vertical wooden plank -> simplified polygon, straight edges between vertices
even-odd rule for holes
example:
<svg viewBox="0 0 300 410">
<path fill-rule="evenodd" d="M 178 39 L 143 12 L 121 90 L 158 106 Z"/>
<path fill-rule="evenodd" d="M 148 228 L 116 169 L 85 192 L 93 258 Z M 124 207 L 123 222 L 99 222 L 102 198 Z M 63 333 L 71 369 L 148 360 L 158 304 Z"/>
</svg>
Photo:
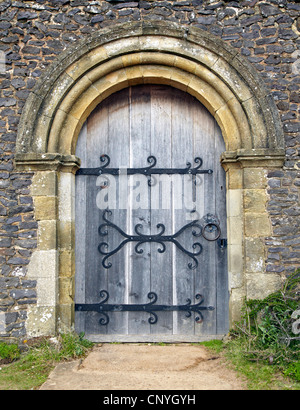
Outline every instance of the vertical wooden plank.
<svg viewBox="0 0 300 410">
<path fill-rule="evenodd" d="M 129 150 L 130 130 L 129 105 L 129 95 L 128 88 L 119 92 L 117 96 L 113 95 L 108 99 L 108 154 L 111 159 L 110 167 L 115 167 L 115 168 L 127 166 L 130 154 Z M 107 271 L 108 281 L 108 290 L 110 297 L 108 304 L 121 304 L 128 303 L 128 247 L 126 246 L 110 258 L 112 265 Z M 109 312 L 110 320 L 108 331 L 111 334 L 128 334 L 128 312 Z M 125 232 L 128 232 L 127 213 L 127 209 L 111 209 L 112 213 L 109 217 L 109 220 L 119 227 Z M 108 237 L 109 245 L 109 249 L 114 249 L 125 239 L 114 229 L 110 228 Z M 116 177 L 117 182 L 119 177 Z"/>
<path fill-rule="evenodd" d="M 85 276 L 86 254 L 85 239 L 86 241 L 86 225 L 85 221 L 86 211 L 86 177 L 75 177 L 75 195 L 76 199 L 75 204 L 75 214 L 76 216 L 75 233 L 75 303 L 85 303 L 85 286 L 86 280 Z M 86 149 L 87 127 L 87 123 L 85 123 L 78 138 L 76 154 L 81 159 L 83 165 L 86 161 Z M 78 333 L 86 331 L 85 326 L 86 316 L 86 312 L 75 312 L 75 329 Z"/>
<path fill-rule="evenodd" d="M 130 166 L 135 168 L 148 166 L 147 159 L 151 151 L 151 141 L 150 137 L 151 129 L 150 92 L 149 87 L 138 86 L 130 88 Z M 130 254 L 129 294 L 128 303 L 133 304 L 145 304 L 150 302 L 147 296 L 151 289 L 150 248 L 150 243 L 145 243 L 138 247 L 143 253 L 137 253 L 135 249 L 137 243 L 132 243 L 128 246 Z M 130 178 L 130 203 L 129 207 L 130 217 L 130 230 L 134 234 L 134 228 L 139 223 L 142 227 L 139 231 L 145 234 L 150 234 L 151 219 L 149 189 L 146 176 L 140 175 L 132 175 Z M 149 315 L 142 312 L 130 312 L 129 317 L 129 334 L 150 334 Z"/>
<path fill-rule="evenodd" d="M 86 204 L 87 208 L 86 215 L 86 241 L 85 245 L 86 249 L 86 303 L 98 303 L 101 301 L 100 296 L 100 291 L 104 289 L 107 290 L 107 273 L 101 263 L 101 256 L 98 250 L 98 245 L 104 239 L 99 236 L 98 231 L 99 226 L 102 222 L 102 210 L 98 208 L 96 201 L 100 190 L 99 183 L 97 176 L 85 177 L 86 181 Z M 85 167 L 100 167 L 100 155 L 105 153 L 109 136 L 108 133 L 109 126 L 108 121 L 108 111 L 106 102 L 95 109 L 88 119 L 87 124 L 87 129 L 86 158 Z M 100 325 L 99 321 L 102 317 L 99 313 L 95 312 L 87 313 L 86 328 L 87 334 L 107 334 L 107 327 Z"/>
<path fill-rule="evenodd" d="M 214 181 L 216 173 L 215 164 L 215 149 L 214 126 L 214 119 L 201 104 L 195 105 L 194 117 L 200 119 L 195 124 L 195 147 L 200 148 L 203 161 L 203 169 L 212 169 L 214 174 L 204 174 L 202 178 L 203 183 L 199 189 L 201 196 L 203 205 L 201 217 L 202 224 L 205 223 L 203 219 L 207 214 L 216 214 L 215 203 Z M 216 260 L 215 251 L 215 243 L 208 241 L 202 237 L 201 242 L 203 248 L 201 256 L 199 259 L 199 266 L 195 273 L 196 275 L 196 293 L 200 293 L 204 299 L 203 306 L 212 306 L 216 307 L 216 275 L 215 264 Z M 196 324 L 195 330 L 195 334 L 199 335 L 204 335 L 215 334 L 216 326 L 215 311 L 203 311 L 204 322 L 200 324 Z"/>
<path fill-rule="evenodd" d="M 174 89 L 172 101 L 172 168 L 182 168 L 186 166 L 186 162 L 193 160 L 193 124 L 190 118 L 191 103 L 190 96 Z M 173 302 L 177 305 L 181 305 L 186 304 L 187 299 L 193 299 L 194 293 L 194 271 L 188 268 L 188 264 L 192 260 L 177 248 L 174 247 L 173 269 L 174 297 Z M 182 199 L 182 195 L 175 197 L 175 189 L 173 192 L 173 234 L 190 222 L 190 211 Z M 174 333 L 179 334 L 194 334 L 194 322 L 193 317 L 187 318 L 185 314 L 177 311 L 174 315 Z M 192 250 L 192 229 L 188 229 L 181 234 L 178 240 L 186 249 Z M 176 209 L 178 203 L 181 204 L 182 209 Z M 184 188 L 182 180 L 182 189 Z"/>
<path fill-rule="evenodd" d="M 172 136 L 171 132 L 172 108 L 170 100 L 172 89 L 164 86 L 151 86 L 151 153 L 157 158 L 157 167 L 162 168 L 171 168 L 171 146 Z M 161 253 L 157 251 L 163 247 L 157 243 L 151 243 L 151 290 L 157 294 L 158 298 L 157 304 L 169 305 L 173 305 L 173 290 L 172 269 L 173 247 L 172 243 L 165 243 L 165 252 Z M 154 184 L 151 188 L 151 199 L 152 203 L 151 212 L 151 234 L 155 235 L 159 230 L 156 225 L 163 223 L 166 228 L 165 234 L 172 234 L 172 188 L 171 183 L 172 177 L 167 175 L 155 175 Z M 151 327 L 151 334 L 172 334 L 173 330 L 173 312 L 158 312 L 158 322 Z"/>
<path fill-rule="evenodd" d="M 216 307 L 217 305 L 216 314 L 216 334 L 224 334 L 228 331 L 229 325 L 229 304 L 227 264 L 227 247 L 221 248 L 216 243 Z M 221 238 L 227 240 L 226 197 L 226 177 L 224 169 L 220 166 L 220 155 L 225 149 L 225 144 L 220 129 L 216 122 L 214 131 L 216 144 L 216 156 L 215 160 L 216 176 L 215 181 L 216 203 L 216 207 L 219 219 L 220 219 Z"/>
</svg>

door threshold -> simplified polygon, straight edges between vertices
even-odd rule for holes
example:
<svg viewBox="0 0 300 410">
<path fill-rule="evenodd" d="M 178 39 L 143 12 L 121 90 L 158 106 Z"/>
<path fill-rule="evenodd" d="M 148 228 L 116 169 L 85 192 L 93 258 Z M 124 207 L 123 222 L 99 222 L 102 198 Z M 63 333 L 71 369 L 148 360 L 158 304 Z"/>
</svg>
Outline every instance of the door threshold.
<svg viewBox="0 0 300 410">
<path fill-rule="evenodd" d="M 207 341 L 216 340 L 222 340 L 226 336 L 225 334 L 211 335 L 201 335 L 197 336 L 193 335 L 166 335 L 162 334 L 150 335 L 105 335 L 85 334 L 84 338 L 96 343 L 173 343 L 197 343 Z"/>
</svg>

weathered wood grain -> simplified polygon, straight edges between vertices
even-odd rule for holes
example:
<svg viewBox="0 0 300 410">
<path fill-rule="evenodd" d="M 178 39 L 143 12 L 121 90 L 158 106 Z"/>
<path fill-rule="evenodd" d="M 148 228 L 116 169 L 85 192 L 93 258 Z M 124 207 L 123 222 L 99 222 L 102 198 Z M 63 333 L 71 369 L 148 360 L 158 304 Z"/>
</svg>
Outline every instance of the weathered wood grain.
<svg viewBox="0 0 300 410">
<path fill-rule="evenodd" d="M 204 252 L 198 257 L 199 265 L 194 271 L 187 267 L 191 259 L 173 244 L 167 242 L 165 253 L 158 253 L 159 244 L 154 242 L 141 244 L 142 254 L 135 253 L 135 243 L 129 243 L 109 259 L 113 266 L 106 270 L 101 263 L 102 257 L 97 248 L 100 242 L 107 242 L 110 250 L 116 248 L 124 238 L 110 227 L 107 236 L 99 237 L 98 228 L 102 221 L 102 213 L 107 206 L 112 212 L 108 219 L 129 234 L 134 234 L 134 227 L 141 223 L 143 233 L 155 235 L 158 231 L 157 225 L 162 222 L 166 228 L 165 234 L 172 235 L 193 219 L 199 219 L 208 213 L 215 214 L 221 222 L 222 238 L 226 238 L 226 203 L 225 174 L 218 159 L 225 148 L 220 129 L 213 118 L 199 102 L 185 92 L 166 86 L 147 85 L 128 88 L 113 95 L 101 103 L 89 117 L 79 136 L 76 154 L 82 159 L 82 167 L 100 167 L 99 155 L 106 154 L 111 158 L 110 168 L 148 167 L 147 159 L 149 155 L 155 155 L 158 168 L 185 168 L 188 160 L 194 166 L 194 157 L 203 157 L 203 169 L 213 168 L 213 174 L 198 175 L 194 177 L 186 175 L 155 176 L 156 183 L 149 187 L 147 177 L 141 175 L 109 177 L 109 187 L 100 188 L 107 182 L 104 175 L 100 177 L 76 176 L 76 303 L 96 303 L 100 301 L 99 293 L 102 288 L 110 293 L 109 304 L 141 304 L 150 303 L 147 296 L 150 291 L 157 293 L 159 305 L 184 305 L 190 298 L 192 304 L 197 303 L 194 296 L 200 292 L 205 299 L 203 304 L 215 306 L 215 311 L 203 311 L 204 323 L 195 323 L 194 312 L 188 319 L 184 312 L 158 312 L 158 322 L 154 325 L 148 324 L 149 314 L 141 312 L 109 312 L 110 321 L 107 326 L 99 326 L 100 313 L 86 313 L 76 312 L 76 329 L 98 340 L 114 340 L 122 335 L 130 341 L 163 338 L 193 340 L 211 335 L 226 334 L 228 323 L 227 249 L 220 249 L 216 242 L 210 242 L 192 235 L 192 229 L 185 230 L 177 240 L 187 249 L 192 250 L 193 243 L 200 242 Z"/>
</svg>

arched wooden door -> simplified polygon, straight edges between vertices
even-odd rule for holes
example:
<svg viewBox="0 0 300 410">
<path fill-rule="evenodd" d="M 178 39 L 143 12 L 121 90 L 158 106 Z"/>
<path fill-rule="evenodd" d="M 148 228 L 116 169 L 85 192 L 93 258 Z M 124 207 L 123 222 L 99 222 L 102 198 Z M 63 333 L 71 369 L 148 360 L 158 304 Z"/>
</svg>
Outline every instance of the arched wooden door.
<svg viewBox="0 0 300 410">
<path fill-rule="evenodd" d="M 226 202 L 225 173 L 220 165 L 219 156 L 225 149 L 221 132 L 215 120 L 203 106 L 192 96 L 172 87 L 157 85 L 142 85 L 128 88 L 112 95 L 100 104 L 89 117 L 79 136 L 76 155 L 82 159 L 81 168 L 76 177 L 76 275 L 75 326 L 77 331 L 96 341 L 197 341 L 205 337 L 225 334 L 228 329 L 228 293 L 226 237 Z"/>
</svg>

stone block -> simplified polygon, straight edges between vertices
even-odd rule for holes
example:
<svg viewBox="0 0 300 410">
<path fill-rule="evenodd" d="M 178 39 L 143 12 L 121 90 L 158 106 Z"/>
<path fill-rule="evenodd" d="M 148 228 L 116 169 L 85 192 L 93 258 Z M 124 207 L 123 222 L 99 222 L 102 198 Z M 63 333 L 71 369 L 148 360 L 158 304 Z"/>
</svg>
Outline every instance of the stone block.
<svg viewBox="0 0 300 410">
<path fill-rule="evenodd" d="M 53 336 L 56 332 L 56 308 L 47 306 L 30 306 L 28 309 L 28 320 L 26 321 L 26 325 L 27 337 L 30 338 L 34 337 L 51 335 Z"/>
<path fill-rule="evenodd" d="M 6 332 L 6 323 L 7 325 L 6 315 L 9 315 L 4 313 L 5 312 L 0 312 L 0 338 L 3 334 L 4 336 Z"/>
<path fill-rule="evenodd" d="M 140 46 L 140 38 L 138 37 L 130 37 L 126 38 L 123 38 L 116 41 L 112 41 L 106 44 L 101 47 L 101 50 L 104 49 L 108 57 L 111 58 L 117 55 L 122 54 L 129 54 L 138 50 L 139 50 Z M 159 42 L 159 37 L 158 40 Z"/>
<path fill-rule="evenodd" d="M 246 275 L 246 281 L 247 299 L 263 299 L 271 293 L 275 292 L 281 287 L 282 283 L 282 277 L 277 274 L 267 273 L 269 274 L 263 273 L 250 273 Z"/>
<path fill-rule="evenodd" d="M 142 70 L 140 66 L 134 66 L 132 67 L 126 67 L 126 70 L 125 70 L 127 78 L 128 78 L 128 82 L 130 85 L 134 85 L 142 83 L 141 82 L 141 78 L 143 77 Z"/>
<path fill-rule="evenodd" d="M 187 91 L 187 87 L 190 81 L 190 75 L 183 71 L 175 68 L 170 70 L 171 72 L 170 83 L 169 81 L 170 86 L 176 85 L 174 86 L 177 88 L 178 88 L 183 91 Z"/>
<path fill-rule="evenodd" d="M 28 270 L 27 275 L 29 279 L 38 280 L 41 278 L 49 278 L 54 281 L 57 276 L 57 272 L 58 260 L 57 250 L 36 250 L 32 255 L 28 266 Z M 39 293 L 38 296 L 39 298 Z"/>
<path fill-rule="evenodd" d="M 248 237 L 266 237 L 271 235 L 271 224 L 269 218 L 267 214 L 253 213 L 249 213 L 245 214 L 245 236 Z"/>
<path fill-rule="evenodd" d="M 55 220 L 46 220 L 42 221 L 39 221 L 38 230 L 38 249 L 41 250 L 47 250 L 56 249 L 57 247 L 57 224 Z"/>
<path fill-rule="evenodd" d="M 251 127 L 251 137 L 254 142 L 253 143 L 255 147 L 264 147 L 268 145 L 265 140 L 267 135 L 265 123 L 262 119 L 262 115 L 260 115 L 260 108 L 255 98 L 251 98 L 243 102 L 243 106 L 246 112 L 250 115 Z"/>
<path fill-rule="evenodd" d="M 242 189 L 243 187 L 243 172 L 241 168 L 237 167 L 230 167 L 229 169 L 227 168 L 228 166 L 224 164 L 227 169 L 226 171 L 228 176 L 227 180 L 227 184 L 228 190 Z"/>
<path fill-rule="evenodd" d="M 267 171 L 261 168 L 245 168 L 244 171 L 244 185 L 245 189 L 265 189 L 267 186 L 267 179 L 266 177 Z"/>
<path fill-rule="evenodd" d="M 27 299 L 36 299 L 36 291 L 33 289 L 16 289 L 10 291 L 10 295 L 14 300 Z"/>
<path fill-rule="evenodd" d="M 73 303 L 69 303 L 67 304 L 60 304 L 59 308 L 58 309 L 58 331 L 61 332 L 69 332 L 74 328 L 75 316 L 74 304 Z"/>
<path fill-rule="evenodd" d="M 31 188 L 31 194 L 34 196 L 56 196 L 57 194 L 57 179 L 56 172 L 54 171 L 44 171 L 42 172 L 36 172 L 33 177 Z"/>
<path fill-rule="evenodd" d="M 33 279 L 37 281 L 37 306 L 48 306 L 53 307 L 57 305 L 58 289 L 57 273 L 58 267 L 58 258 L 56 250 L 51 250 L 45 251 L 39 250 L 34 252 L 28 266 L 28 278 Z"/>
<path fill-rule="evenodd" d="M 238 245 L 232 245 L 230 246 L 230 250 L 228 254 L 228 261 L 229 281 L 229 289 L 240 288 L 243 284 L 243 278 L 244 264 L 243 249 L 242 244 Z"/>
<path fill-rule="evenodd" d="M 49 93 L 45 99 L 44 103 L 45 105 L 45 109 L 43 113 L 45 117 L 49 117 L 51 119 L 55 112 L 58 105 L 64 97 L 65 91 L 67 89 L 72 86 L 73 81 L 71 77 L 65 73 L 62 73 L 52 86 L 51 92 Z M 38 125 L 37 129 L 41 129 L 39 125 Z"/>
<path fill-rule="evenodd" d="M 82 122 L 73 116 L 74 115 L 66 114 L 63 110 L 58 109 L 56 113 L 51 127 L 51 131 L 49 137 L 48 149 L 53 152 L 63 152 L 66 154 L 71 154 L 72 142 L 72 138 L 78 127 L 78 134 L 83 124 L 83 119 Z M 67 136 L 63 139 L 56 140 L 56 137 L 58 134 Z M 76 110 L 78 107 L 78 101 L 75 105 Z"/>
<path fill-rule="evenodd" d="M 216 91 L 212 86 L 195 75 L 188 75 L 187 73 L 185 82 L 188 86 L 186 91 L 197 98 L 200 102 L 204 104 L 205 106 L 213 115 L 221 109 L 225 104 L 225 111 L 226 109 L 226 105 L 224 99 Z M 223 117 L 221 117 L 221 121 L 218 121 L 219 117 L 215 119 L 219 122 L 220 126 L 227 127 L 223 123 Z M 231 121 L 229 117 L 228 122 Z"/>
<path fill-rule="evenodd" d="M 50 276 L 48 277 L 42 277 L 38 278 L 37 283 L 37 306 L 47 306 L 52 307 L 56 306 L 58 297 L 57 298 L 58 292 L 58 280 L 54 279 Z"/>
<path fill-rule="evenodd" d="M 92 102 L 96 100 L 99 96 L 99 91 L 91 84 L 89 80 L 86 79 L 81 81 L 85 83 L 84 90 L 79 96 L 75 94 L 71 96 L 70 100 L 68 95 L 68 101 L 65 101 L 65 106 L 68 106 L 70 109 L 69 114 L 71 114 L 67 116 L 67 122 L 75 119 L 79 121 L 81 120 L 84 113 Z M 97 83 L 101 81 L 103 86 L 108 88 L 111 84 L 111 80 L 106 76 L 103 80 L 99 80 Z M 65 123 L 63 127 L 68 128 Z"/>
<path fill-rule="evenodd" d="M 260 238 L 245 238 L 245 258 L 246 264 L 245 262 L 247 272 L 264 272 L 265 268 L 265 255 L 264 240 Z"/>
<path fill-rule="evenodd" d="M 59 279 L 59 303 L 64 305 L 65 304 L 69 304 L 73 302 L 73 298 L 75 286 L 75 282 L 74 278 L 65 278 L 65 277 Z"/>
<path fill-rule="evenodd" d="M 246 295 L 246 291 L 244 287 L 239 287 L 241 288 L 232 289 L 230 293 L 229 305 L 230 317 L 229 319 L 230 323 L 229 322 L 230 327 L 234 326 L 234 322 L 238 322 L 241 318 L 241 312 L 244 302 Z"/>
<path fill-rule="evenodd" d="M 35 199 L 34 200 L 35 218 L 37 221 L 44 220 L 56 220 L 57 216 L 57 197 L 53 196 L 37 196 L 33 198 Z"/>
<path fill-rule="evenodd" d="M 133 66 L 141 64 L 142 62 L 146 64 L 148 63 L 147 59 L 147 55 L 148 55 L 150 59 L 151 54 L 153 53 L 143 53 L 145 54 L 139 53 L 133 53 L 135 54 L 130 54 L 123 56 L 122 57 L 122 63 L 124 67 Z M 146 54 L 146 56 L 143 55 Z"/>
<path fill-rule="evenodd" d="M 224 136 L 226 145 L 226 150 L 233 151 L 237 150 L 240 144 L 241 138 L 240 131 L 236 119 L 230 110 L 229 105 L 225 104 L 217 110 L 215 114 L 211 111 L 210 111 L 214 116 L 220 127 Z"/>
<path fill-rule="evenodd" d="M 145 83 L 148 82 L 153 81 L 154 78 L 159 78 L 160 80 L 158 81 L 162 82 L 165 81 L 166 85 L 172 74 L 172 69 L 158 65 L 142 65 L 144 66 L 140 66 L 141 72 Z"/>
<path fill-rule="evenodd" d="M 266 201 L 267 203 L 266 191 L 262 189 L 245 189 L 244 192 L 244 206 L 245 212 L 262 213 L 264 213 L 266 209 Z"/>
<path fill-rule="evenodd" d="M 224 79 L 231 89 L 234 89 L 240 101 L 246 101 L 252 98 L 251 92 L 247 86 L 246 86 L 241 77 L 238 76 L 237 72 L 234 72 L 228 63 L 225 59 L 219 58 L 213 67 L 214 71 L 218 73 L 218 76 Z"/>
<path fill-rule="evenodd" d="M 59 254 L 59 276 L 62 277 L 73 277 L 75 274 L 75 255 L 74 250 L 69 250 L 67 251 L 60 251 Z"/>
<path fill-rule="evenodd" d="M 227 192 L 227 216 L 228 218 L 233 217 L 241 217 L 242 215 L 242 200 L 243 190 L 241 189 L 229 189 Z"/>
<path fill-rule="evenodd" d="M 197 68 L 197 66 L 195 63 L 195 62 L 188 60 L 179 56 L 177 56 L 175 57 L 174 66 L 184 71 L 189 73 L 194 74 Z"/>
<path fill-rule="evenodd" d="M 243 225 L 243 221 L 242 217 L 229 217 L 227 221 L 228 242 L 229 245 L 241 245 L 243 240 L 243 229 L 244 231 Z"/>
<path fill-rule="evenodd" d="M 86 54 L 85 56 L 75 63 L 71 65 L 67 68 L 66 73 L 75 80 L 79 79 L 82 75 L 84 73 L 89 70 L 90 66 L 97 66 L 101 61 L 105 61 L 108 57 L 106 49 L 103 47 L 98 47 Z"/>
<path fill-rule="evenodd" d="M 96 93 L 103 98 L 120 89 L 124 86 L 124 87 L 128 86 L 128 78 L 126 74 L 126 69 L 120 69 L 104 76 L 93 83 L 93 85 L 96 89 Z M 84 98 L 80 100 L 82 105 L 83 111 L 88 105 Z"/>
<path fill-rule="evenodd" d="M 86 76 L 77 81 L 76 83 L 68 94 L 67 98 L 63 99 L 63 100 L 60 105 L 60 110 L 61 110 L 66 113 L 69 113 L 76 102 L 79 96 L 85 92 L 88 88 L 92 86 L 92 83 L 90 79 Z"/>
<path fill-rule="evenodd" d="M 73 173 L 61 173 L 59 179 L 59 196 L 60 200 L 59 209 L 59 221 L 70 222 L 75 220 L 75 177 Z"/>
<path fill-rule="evenodd" d="M 69 250 L 74 249 L 75 237 L 75 226 L 74 222 L 64 222 L 62 221 L 58 223 L 58 230 L 59 228 L 58 236 L 59 240 L 58 247 L 62 250 Z"/>
</svg>

